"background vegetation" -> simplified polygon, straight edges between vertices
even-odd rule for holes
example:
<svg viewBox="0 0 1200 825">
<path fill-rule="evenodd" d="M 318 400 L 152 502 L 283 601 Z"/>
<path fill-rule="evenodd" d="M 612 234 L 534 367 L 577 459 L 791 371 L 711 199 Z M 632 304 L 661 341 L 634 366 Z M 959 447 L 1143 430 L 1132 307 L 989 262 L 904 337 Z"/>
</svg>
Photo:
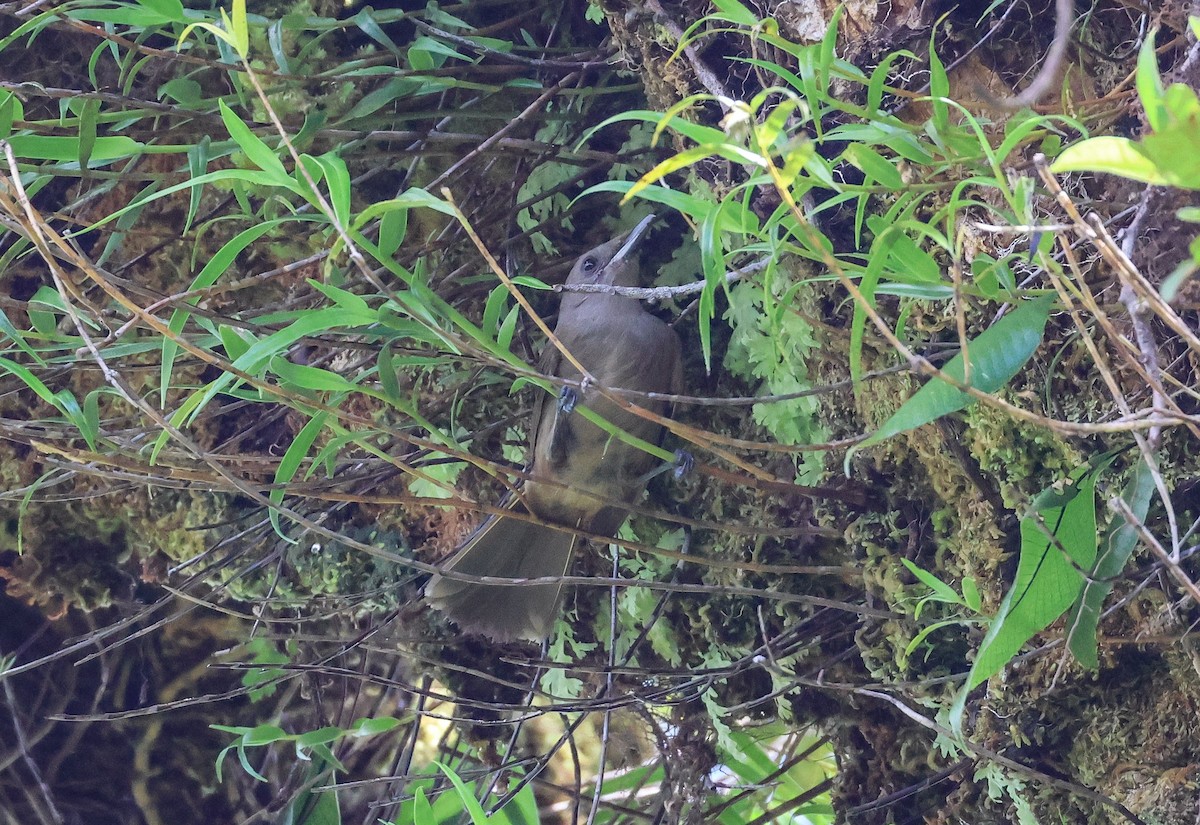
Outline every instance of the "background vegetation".
<svg viewBox="0 0 1200 825">
<path fill-rule="evenodd" d="M 1195 822 L 1200 775 L 1194 645 L 1197 439 L 1196 190 L 1200 188 L 1200 25 L 1183 4 L 1037 2 L 852 4 L 468 3 L 183 5 L 177 0 L 77 0 L 4 5 L 0 57 L 0 471 L 4 512 L 0 809 L 10 822 L 1085 822 Z M 532 368 L 571 260 L 652 210 L 658 215 L 644 293 L 684 339 L 688 387 L 662 459 L 685 447 L 698 461 L 688 478 L 660 477 L 616 542 L 579 558 L 562 620 L 545 650 L 462 637 L 419 600 L 425 577 L 520 477 L 528 407 L 556 385 Z"/>
</svg>

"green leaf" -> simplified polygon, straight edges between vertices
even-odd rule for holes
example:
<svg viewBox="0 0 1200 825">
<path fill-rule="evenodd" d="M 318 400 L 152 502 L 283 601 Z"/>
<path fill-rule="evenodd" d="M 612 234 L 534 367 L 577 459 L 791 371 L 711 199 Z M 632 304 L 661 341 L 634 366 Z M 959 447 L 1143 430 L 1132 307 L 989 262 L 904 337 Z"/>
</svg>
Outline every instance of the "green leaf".
<svg viewBox="0 0 1200 825">
<path fill-rule="evenodd" d="M 982 601 L 980 592 L 974 578 L 970 577 L 965 577 L 962 581 L 962 590 L 964 602 L 969 609 L 977 613 L 981 611 L 982 605 Z"/>
<path fill-rule="evenodd" d="M 288 346 L 302 338 L 342 327 L 359 325 L 363 323 L 362 318 L 347 312 L 341 307 L 332 307 L 313 311 L 302 316 L 286 327 L 253 343 L 249 348 L 235 359 L 234 367 L 252 374 L 259 369 L 271 358 L 284 352 Z"/>
<path fill-rule="evenodd" d="M 316 730 L 297 735 L 295 738 L 295 743 L 300 746 L 307 747 L 322 743 L 327 743 L 335 741 L 347 732 L 337 726 L 327 726 Z"/>
<path fill-rule="evenodd" d="M 0 308 L 0 334 L 6 335 L 15 343 L 17 347 L 34 361 L 38 366 L 43 367 L 47 364 L 30 345 L 26 341 L 21 331 L 19 331 L 4 312 Z"/>
<path fill-rule="evenodd" d="M 1166 115 L 1161 105 L 1164 92 L 1162 81 L 1159 74 L 1155 44 L 1157 29 L 1157 25 L 1143 40 L 1139 53 L 1135 78 L 1136 86 L 1148 123 L 1153 131 L 1165 126 Z"/>
<path fill-rule="evenodd" d="M 488 818 L 479 802 L 460 777 L 449 767 L 436 760 L 433 764 L 451 781 L 464 807 L 469 814 L 473 825 L 487 825 Z"/>
<path fill-rule="evenodd" d="M 1109 454 L 1097 464 L 1086 465 L 1071 475 L 1070 485 L 1063 489 L 1049 487 L 1033 501 L 1032 512 L 1023 518 L 1020 525 L 1022 541 L 1016 576 L 985 636 L 969 675 L 952 708 L 951 723 L 956 730 L 960 729 L 967 696 L 972 689 L 1000 671 L 1031 638 L 1065 613 L 1083 589 L 1084 579 L 1079 570 L 1090 570 L 1096 558 L 1098 537 L 1096 528 L 1095 489 L 1098 475 L 1108 466 L 1114 454 Z"/>
<path fill-rule="evenodd" d="M 719 9 L 723 18 L 732 23 L 752 28 L 758 25 L 760 16 L 735 0 L 713 0 L 713 4 Z"/>
<path fill-rule="evenodd" d="M 1111 136 L 1100 136 L 1075 143 L 1067 147 L 1051 165 L 1051 171 L 1057 174 L 1082 171 L 1105 172 L 1154 185 L 1169 185 L 1171 181 L 1169 171 L 1162 169 L 1142 151 L 1137 143 L 1126 138 Z"/>
<path fill-rule="evenodd" d="M 1075 658 L 1086 667 L 1093 669 L 1098 668 L 1097 641 L 1097 628 L 1104 600 L 1112 589 L 1114 580 L 1123 570 L 1139 540 L 1136 528 L 1118 516 L 1109 526 L 1102 539 L 1095 563 L 1091 568 L 1080 597 L 1073 606 L 1068 622 L 1068 646 Z M 1155 489 L 1153 473 L 1144 460 L 1138 464 L 1121 497 L 1137 520 L 1144 521 Z"/>
<path fill-rule="evenodd" d="M 404 241 L 408 225 L 408 208 L 397 208 L 383 213 L 379 225 L 379 250 L 385 257 L 392 257 Z"/>
<path fill-rule="evenodd" d="M 298 814 L 293 825 L 343 825 L 338 794 L 335 790 L 324 790 L 320 792 L 307 792 L 298 798 L 294 807 Z"/>
<path fill-rule="evenodd" d="M 275 152 L 271 149 L 247 127 L 226 104 L 223 100 L 218 100 L 220 114 L 230 136 L 238 145 L 247 158 L 259 168 L 281 183 L 291 188 L 293 182 Z"/>
<path fill-rule="evenodd" d="M 971 386 L 985 393 L 993 393 L 1002 388 L 1032 356 L 1041 342 L 1045 326 L 1054 303 L 1053 296 L 1044 296 L 1023 303 L 971 342 L 968 347 L 971 367 Z M 848 451 L 846 466 L 848 471 L 850 457 L 856 452 L 899 433 L 910 430 L 967 407 L 972 401 L 971 396 L 948 383 L 934 377 L 919 390 L 868 439 Z M 964 381 L 964 360 L 961 353 L 943 367 L 945 374 L 960 382 Z"/>
<path fill-rule="evenodd" d="M 336 286 L 312 279 L 306 279 L 308 283 L 327 297 L 339 308 L 346 312 L 342 322 L 347 325 L 358 324 L 368 324 L 374 322 L 377 318 L 377 314 L 362 297 Z"/>
<path fill-rule="evenodd" d="M 194 179 L 202 177 L 205 173 L 210 157 L 209 151 L 211 143 L 210 139 L 206 134 L 194 145 L 189 148 L 187 154 L 189 176 Z M 189 195 L 189 205 L 183 231 L 185 235 L 191 228 L 199 209 L 203 192 L 203 185 L 198 185 L 191 188 Z"/>
<path fill-rule="evenodd" d="M 42 380 L 35 375 L 27 368 L 6 358 L 0 358 L 0 371 L 8 372 L 23 382 L 43 400 L 61 410 L 59 399 L 45 384 Z"/>
<path fill-rule="evenodd" d="M 901 189 L 904 185 L 901 175 L 892 162 L 887 160 L 865 145 L 856 143 L 848 146 L 843 155 L 849 162 L 860 169 L 871 178 L 877 181 L 889 189 Z"/>
<path fill-rule="evenodd" d="M 293 439 L 280 461 L 275 474 L 273 487 L 269 496 L 271 503 L 276 507 L 282 503 L 287 485 L 294 477 L 304 459 L 309 453 L 314 442 L 327 423 L 329 414 L 322 412 L 313 416 Z M 278 519 L 278 513 L 273 507 L 269 515 L 276 532 L 279 536 L 290 543 L 296 543 L 286 536 Z"/>
<path fill-rule="evenodd" d="M 16 135 L 7 139 L 17 157 L 33 160 L 66 161 L 78 161 L 80 153 L 80 139 L 75 137 L 32 135 Z M 93 163 L 106 163 L 139 155 L 144 151 L 145 145 L 125 136 L 95 137 L 88 160 Z"/>
<path fill-rule="evenodd" d="M 97 118 L 99 114 L 101 101 L 95 98 L 88 98 L 83 100 L 79 117 L 79 134 L 78 161 L 80 169 L 87 169 L 97 137 Z"/>
<path fill-rule="evenodd" d="M 8 139 L 12 133 L 13 120 L 24 120 L 23 107 L 19 99 L 10 92 L 5 92 L 0 95 L 0 139 Z"/>
<path fill-rule="evenodd" d="M 426 796 L 423 788 L 418 786 L 415 791 L 415 795 L 413 815 L 413 825 L 439 825 L 439 821 L 434 816 L 433 810 Z M 589 10 L 594 7 L 589 6 Z"/>
<path fill-rule="evenodd" d="M 1031 637 L 1060 617 L 1071 606 L 1084 584 L 1078 568 L 1090 569 L 1096 555 L 1097 539 L 1095 504 L 1096 474 L 1088 468 L 1072 489 L 1075 494 L 1068 497 L 1051 496 L 1049 507 L 1035 507 L 1034 514 L 1023 518 L 1020 525 L 1022 539 L 1017 574 L 981 647 L 964 688 L 971 689 L 999 671 Z"/>
<path fill-rule="evenodd" d="M 391 731 L 398 727 L 402 724 L 401 720 L 394 717 L 375 717 L 371 718 L 360 718 L 356 720 L 349 730 L 350 735 L 357 737 L 371 736 Z"/>
<path fill-rule="evenodd" d="M 275 725 L 264 724 L 255 727 L 246 732 L 243 737 L 243 743 L 247 746 L 257 746 L 270 744 L 281 741 L 285 741 L 290 738 L 286 731 Z"/>
<path fill-rule="evenodd" d="M 725 134 L 719 129 L 691 122 L 679 116 L 667 116 L 659 112 L 644 110 L 632 110 L 612 116 L 586 132 L 578 145 L 586 143 L 595 133 L 611 124 L 631 120 L 662 125 L 686 137 L 699 144 L 720 142 L 725 140 Z"/>
<path fill-rule="evenodd" d="M 283 357 L 278 357 L 271 360 L 270 371 L 279 377 L 285 385 L 301 389 L 322 392 L 349 393 L 358 391 L 362 388 L 340 375 L 327 369 L 294 363 Z"/>
<path fill-rule="evenodd" d="M 954 604 L 959 603 L 961 600 L 957 592 L 951 587 L 943 582 L 931 573 L 918 566 L 909 560 L 902 557 L 901 562 L 906 568 L 924 584 L 931 589 L 933 597 L 939 601 Z"/>
<path fill-rule="evenodd" d="M 401 51 L 388 34 L 384 31 L 373 15 L 374 10 L 368 7 L 361 10 L 350 19 L 354 23 L 366 34 L 395 56 L 401 56 Z"/>
<path fill-rule="evenodd" d="M 201 290 L 213 285 L 216 281 L 232 264 L 238 255 L 257 239 L 280 225 L 284 221 L 268 221 L 244 230 L 224 245 L 212 256 L 189 286 L 188 291 Z M 190 315 L 189 310 L 178 308 L 173 312 L 168 324 L 170 335 L 163 337 L 160 371 L 160 404 L 165 409 L 167 402 L 167 394 L 170 387 L 174 362 L 180 346 L 171 337 L 180 335 Z M 196 304 L 201 298 L 193 297 L 188 299 L 189 304 Z"/>
<path fill-rule="evenodd" d="M 349 172 L 343 159 L 333 152 L 329 152 L 315 158 L 303 157 L 309 159 L 320 167 L 329 195 L 329 202 L 334 211 L 334 216 L 340 226 L 344 227 L 348 226 L 351 213 L 351 184 Z M 304 189 L 308 187 L 305 181 Z M 314 179 L 319 177 L 314 175 Z"/>
</svg>

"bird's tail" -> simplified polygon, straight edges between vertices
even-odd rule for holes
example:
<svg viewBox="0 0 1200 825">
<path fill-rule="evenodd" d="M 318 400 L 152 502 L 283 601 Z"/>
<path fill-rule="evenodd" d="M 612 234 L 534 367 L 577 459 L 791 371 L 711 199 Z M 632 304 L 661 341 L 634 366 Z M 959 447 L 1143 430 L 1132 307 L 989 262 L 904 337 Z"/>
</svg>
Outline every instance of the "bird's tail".
<svg viewBox="0 0 1200 825">
<path fill-rule="evenodd" d="M 498 641 L 518 639 L 540 641 L 549 636 L 558 612 L 562 583 L 508 585 L 473 583 L 434 575 L 426 587 L 426 596 L 431 604 L 464 630 L 480 633 Z M 493 515 L 476 529 L 456 554 L 443 565 L 443 572 L 510 578 L 534 578 L 566 575 L 578 536 L 569 532 L 519 519 Z"/>
</svg>

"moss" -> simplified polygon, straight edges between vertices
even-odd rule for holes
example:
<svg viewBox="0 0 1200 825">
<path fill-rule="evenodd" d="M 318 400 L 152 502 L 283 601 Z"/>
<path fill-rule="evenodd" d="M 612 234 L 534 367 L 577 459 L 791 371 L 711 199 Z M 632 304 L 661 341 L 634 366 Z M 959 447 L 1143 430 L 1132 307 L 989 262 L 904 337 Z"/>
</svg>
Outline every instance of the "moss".
<svg viewBox="0 0 1200 825">
<path fill-rule="evenodd" d="M 1064 439 L 1044 427 L 1015 419 L 1002 410 L 987 404 L 975 404 L 965 412 L 966 428 L 963 438 L 982 471 L 996 482 L 1005 507 L 1020 512 L 1038 492 L 1068 475 L 1086 461 L 1081 452 Z"/>
</svg>

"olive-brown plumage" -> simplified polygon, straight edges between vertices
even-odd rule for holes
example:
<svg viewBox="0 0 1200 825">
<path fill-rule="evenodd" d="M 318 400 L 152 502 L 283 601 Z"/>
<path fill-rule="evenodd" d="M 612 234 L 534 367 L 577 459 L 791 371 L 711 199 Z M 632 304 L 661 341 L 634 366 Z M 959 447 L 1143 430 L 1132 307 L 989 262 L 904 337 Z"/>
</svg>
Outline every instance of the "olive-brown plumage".
<svg viewBox="0 0 1200 825">
<path fill-rule="evenodd" d="M 522 494 L 532 514 L 547 522 L 612 537 L 645 489 L 646 477 L 659 460 L 646 452 L 615 438 L 547 394 L 536 407 L 530 425 L 529 477 Z M 682 392 L 682 367 L 679 338 L 669 326 L 645 310 L 638 299 L 606 293 L 566 292 L 554 334 L 603 388 L 669 393 Z M 499 640 L 520 639 L 538 641 L 550 635 L 563 589 L 561 583 L 508 585 L 475 583 L 434 575 L 427 587 L 428 600 L 461 628 Z M 492 516 L 478 527 L 441 569 L 446 572 L 507 578 L 559 577 L 567 574 L 578 538 L 574 533 L 516 518 Z M 628 232 L 580 256 L 567 279 L 568 284 L 642 285 L 636 251 L 653 215 Z M 628 433 L 652 444 L 660 441 L 663 427 L 620 408 L 592 387 L 581 392 L 581 403 Z M 575 380 L 583 377 L 553 345 L 548 343 L 540 364 L 541 372 Z M 666 413 L 666 402 L 633 401 L 660 415 Z"/>
</svg>

